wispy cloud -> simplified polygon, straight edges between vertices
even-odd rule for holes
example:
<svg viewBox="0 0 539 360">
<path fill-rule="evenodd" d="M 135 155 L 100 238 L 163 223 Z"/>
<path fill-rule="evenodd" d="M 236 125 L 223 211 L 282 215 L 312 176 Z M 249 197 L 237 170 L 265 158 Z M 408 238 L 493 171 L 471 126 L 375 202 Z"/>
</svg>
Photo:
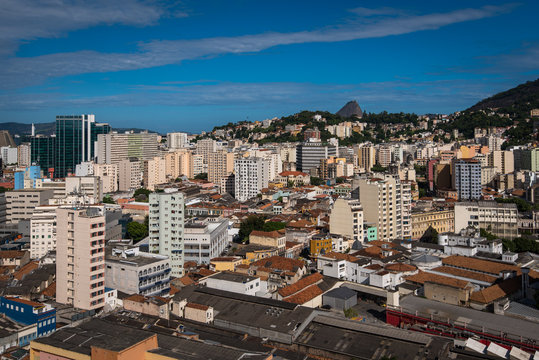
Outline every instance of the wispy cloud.
<svg viewBox="0 0 539 360">
<path fill-rule="evenodd" d="M 20 87 L 38 83 L 49 78 L 88 73 L 123 71 L 147 68 L 179 63 L 188 59 L 197 59 L 227 54 L 253 53 L 277 46 L 306 43 L 327 42 L 337 42 L 400 35 L 420 31 L 436 29 L 453 24 L 496 16 L 510 11 L 514 5 L 486 6 L 479 8 L 462 9 L 444 13 L 434 13 L 425 15 L 384 17 L 374 21 L 362 22 L 335 27 L 328 27 L 318 30 L 287 33 L 273 32 L 233 37 L 219 37 L 191 40 L 155 41 L 140 44 L 138 53 L 103 53 L 89 50 L 67 53 L 60 53 L 24 58 L 8 58 L 0 59 L 0 67 L 4 68 L 0 76 L 0 85 L 6 88 Z M 131 16 L 123 16 L 120 11 L 110 18 L 101 20 L 101 22 L 113 21 L 126 23 Z M 159 11 L 153 15 L 149 15 L 139 24 L 145 24 L 153 21 L 160 16 Z M 133 5 L 132 13 L 142 11 L 133 0 L 121 0 Z M 371 13 L 388 13 L 389 10 L 371 10 Z"/>
</svg>

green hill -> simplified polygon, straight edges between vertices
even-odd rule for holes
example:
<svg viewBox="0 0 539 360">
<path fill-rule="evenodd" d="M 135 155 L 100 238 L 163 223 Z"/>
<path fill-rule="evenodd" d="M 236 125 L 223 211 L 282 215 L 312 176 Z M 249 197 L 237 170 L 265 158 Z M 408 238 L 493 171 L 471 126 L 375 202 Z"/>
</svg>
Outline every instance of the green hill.
<svg viewBox="0 0 539 360">
<path fill-rule="evenodd" d="M 496 109 L 500 112 L 504 111 L 508 112 L 515 111 L 528 111 L 539 106 L 539 79 L 533 81 L 529 81 L 514 88 L 501 92 L 479 102 L 466 111 L 474 111 L 490 109 Z"/>
</svg>

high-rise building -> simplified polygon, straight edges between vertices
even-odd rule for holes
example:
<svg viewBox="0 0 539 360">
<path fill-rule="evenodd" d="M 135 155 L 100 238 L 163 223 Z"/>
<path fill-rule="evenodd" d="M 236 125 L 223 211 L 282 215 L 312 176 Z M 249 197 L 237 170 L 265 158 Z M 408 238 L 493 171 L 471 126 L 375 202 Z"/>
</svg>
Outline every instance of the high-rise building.
<svg viewBox="0 0 539 360">
<path fill-rule="evenodd" d="M 266 159 L 270 162 L 269 165 L 269 169 L 268 180 L 271 181 L 275 180 L 279 174 L 283 171 L 282 166 L 282 161 L 281 156 L 279 151 L 268 149 L 257 149 L 249 151 L 249 156 L 254 157 L 260 157 Z"/>
<path fill-rule="evenodd" d="M 118 191 L 118 164 L 93 164 L 93 172 L 94 176 L 98 176 L 100 178 L 102 190 L 103 193 L 107 193 L 114 192 Z"/>
<path fill-rule="evenodd" d="M 221 179 L 227 176 L 234 171 L 234 153 L 230 153 L 223 150 L 209 154 L 208 163 L 208 181 L 209 181 L 215 184 L 220 184 Z"/>
<path fill-rule="evenodd" d="M 368 144 L 360 147 L 358 151 L 358 162 L 359 168 L 360 168 L 367 172 L 370 172 L 376 161 L 375 153 L 375 149 L 373 145 L 372 144 Z"/>
<path fill-rule="evenodd" d="M 235 181 L 235 198 L 240 201 L 245 201 L 255 197 L 260 193 L 262 189 L 268 186 L 268 177 L 270 164 L 269 160 L 257 157 L 249 157 L 247 158 L 235 159 L 234 163 Z"/>
<path fill-rule="evenodd" d="M 148 160 L 144 161 L 143 183 L 145 188 L 153 191 L 156 185 L 163 184 L 167 182 L 166 175 L 166 163 L 164 158 L 158 157 Z"/>
<path fill-rule="evenodd" d="M 207 164 L 209 157 L 209 155 L 217 150 L 216 145 L 216 141 L 212 139 L 202 139 L 197 141 L 196 146 L 196 154 L 198 155 L 202 155 L 203 157 L 203 161 L 206 165 Z"/>
<path fill-rule="evenodd" d="M 2 160 L 5 165 L 17 164 L 18 160 L 18 148 L 16 147 L 9 147 L 5 146 L 0 148 L 0 153 Z"/>
<path fill-rule="evenodd" d="M 452 162 L 452 183 L 453 187 L 457 192 L 459 200 L 476 200 L 481 198 L 481 165 L 477 160 L 467 159 L 459 159 L 461 160 L 454 159 Z"/>
<path fill-rule="evenodd" d="M 342 236 L 355 241 L 363 242 L 363 209 L 360 202 L 357 200 L 338 198 L 335 202 L 330 214 L 330 220 L 329 224 L 330 228 L 330 233 Z"/>
<path fill-rule="evenodd" d="M 129 159 L 121 160 L 118 165 L 118 187 L 119 191 L 128 191 L 137 189 L 141 187 L 143 179 L 141 166 L 140 161 L 136 158 L 131 158 Z"/>
<path fill-rule="evenodd" d="M 69 115 L 65 116 L 56 116 L 56 144 L 54 174 L 55 177 L 65 177 L 71 173 L 75 173 L 76 165 L 86 161 L 92 160 L 94 156 L 94 147 L 99 134 L 106 134 L 110 132 L 110 126 L 106 124 L 95 123 L 95 115 Z"/>
<path fill-rule="evenodd" d="M 188 146 L 188 140 L 187 133 L 181 132 L 175 132 L 173 133 L 168 133 L 167 136 L 167 144 L 169 149 L 179 149 L 184 148 Z"/>
<path fill-rule="evenodd" d="M 515 169 L 514 162 L 514 155 L 513 151 L 496 150 L 491 152 L 488 157 L 488 166 L 496 168 L 496 172 L 500 174 L 506 174 L 513 173 Z"/>
<path fill-rule="evenodd" d="M 18 146 L 18 160 L 17 162 L 19 167 L 25 167 L 31 165 L 31 148 L 30 143 L 23 143 Z"/>
<path fill-rule="evenodd" d="M 466 201 L 455 203 L 454 212 L 454 229 L 456 234 L 470 226 L 479 229 L 481 228 L 486 229 L 494 235 L 503 239 L 513 239 L 519 236 L 519 224 L 518 209 L 516 204 L 508 203 L 498 203 L 494 201 Z"/>
<path fill-rule="evenodd" d="M 165 159 L 166 172 L 166 176 L 175 179 L 183 175 L 193 179 L 194 175 L 194 158 L 192 152 L 184 149 L 184 150 L 175 151 L 166 153 L 164 157 Z"/>
<path fill-rule="evenodd" d="M 6 191 L 6 216 L 7 222 L 16 223 L 23 220 L 29 220 L 37 206 L 47 204 L 49 199 L 53 198 L 54 190 L 48 189 L 24 189 L 22 190 Z"/>
<path fill-rule="evenodd" d="M 199 264 L 209 264 L 211 259 L 220 256 L 227 246 L 228 242 L 228 219 L 221 219 L 216 221 L 193 221 L 185 224 L 184 229 L 185 233 L 184 240 L 185 261 L 194 261 Z"/>
<path fill-rule="evenodd" d="M 183 275 L 184 254 L 184 197 L 182 192 L 172 192 L 170 193 L 151 193 L 149 200 L 149 252 L 168 256 L 170 260 L 171 269 L 171 275 L 175 277 L 179 277 Z"/>
<path fill-rule="evenodd" d="M 402 182 L 398 179 L 388 175 L 384 179 L 376 178 L 364 178 L 356 180 L 359 186 L 358 190 L 360 202 L 363 208 L 364 216 L 364 221 L 375 224 L 378 234 L 379 240 L 406 239 L 411 238 L 411 188 L 409 183 Z"/>
<path fill-rule="evenodd" d="M 310 139 L 309 141 L 306 141 L 298 145 L 296 149 L 296 167 L 298 171 L 309 173 L 313 170 L 315 170 L 319 167 L 321 159 L 326 159 L 332 156 L 337 156 L 337 147 L 330 145 L 326 145 L 321 142 L 314 139 Z"/>
<path fill-rule="evenodd" d="M 382 146 L 378 148 L 376 153 L 377 157 L 377 162 L 380 166 L 387 167 L 391 164 L 391 159 L 392 151 L 390 147 L 386 146 Z"/>
<path fill-rule="evenodd" d="M 72 195 L 72 194 L 81 195 L 91 199 L 92 203 L 100 203 L 103 197 L 103 193 L 100 178 L 96 176 L 73 176 L 65 178 L 65 196 Z"/>
<path fill-rule="evenodd" d="M 105 302 L 105 218 L 100 208 L 57 208 L 57 238 L 56 271 L 56 301 L 63 304 L 68 304 L 80 309 L 91 310 L 103 307 Z"/>
<path fill-rule="evenodd" d="M 141 132 L 142 133 L 111 133 L 98 135 L 96 148 L 97 158 L 97 163 L 116 164 L 123 160 L 131 158 L 137 158 L 142 161 L 151 159 L 160 155 L 158 136 L 156 133 Z"/>
<path fill-rule="evenodd" d="M 48 137 L 42 135 L 38 135 L 31 138 L 31 143 L 30 147 L 31 155 L 31 162 L 40 165 L 43 170 L 48 174 L 49 173 L 49 169 L 53 169 L 55 165 L 56 137 L 52 136 Z"/>
</svg>

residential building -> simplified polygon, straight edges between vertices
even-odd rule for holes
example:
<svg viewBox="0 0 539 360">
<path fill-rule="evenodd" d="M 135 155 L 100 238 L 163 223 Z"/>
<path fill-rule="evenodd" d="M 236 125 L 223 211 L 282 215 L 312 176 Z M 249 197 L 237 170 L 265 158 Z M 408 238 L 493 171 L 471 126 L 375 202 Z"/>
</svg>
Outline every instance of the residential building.
<svg viewBox="0 0 539 360">
<path fill-rule="evenodd" d="M 143 183 L 145 188 L 153 191 L 156 185 L 163 184 L 167 182 L 166 173 L 166 163 L 164 158 L 159 157 L 155 157 L 149 160 L 145 160 L 144 162 Z"/>
<path fill-rule="evenodd" d="M 454 232 L 455 230 L 455 214 L 454 209 L 444 209 L 440 210 L 436 209 L 420 209 L 411 213 L 411 225 L 412 239 L 416 240 L 422 238 L 430 229 L 434 229 L 437 233 Z"/>
<path fill-rule="evenodd" d="M 197 141 L 196 146 L 196 154 L 198 155 L 202 155 L 204 165 L 205 164 L 207 164 L 209 159 L 209 155 L 212 153 L 216 152 L 217 148 L 216 147 L 216 141 L 210 138 L 206 138 L 208 139 L 202 139 Z"/>
<path fill-rule="evenodd" d="M 492 151 L 489 155 L 488 160 L 488 165 L 495 168 L 497 173 L 504 174 L 513 173 L 515 169 L 514 164 L 514 155 L 513 151 L 507 151 L 500 150 L 496 151 Z"/>
<path fill-rule="evenodd" d="M 286 236 L 284 230 L 276 231 L 265 231 L 253 230 L 249 236 L 249 244 L 253 244 L 258 245 L 272 247 L 277 249 L 279 255 L 284 254 L 286 247 Z"/>
<path fill-rule="evenodd" d="M 234 163 L 235 183 L 235 198 L 240 201 L 245 201 L 255 197 L 260 193 L 262 189 L 267 187 L 269 181 L 268 177 L 269 171 L 269 161 L 263 158 L 251 157 L 245 158 L 235 159 Z"/>
<path fill-rule="evenodd" d="M 7 191 L 6 194 L 6 218 L 7 222 L 16 223 L 22 220 L 30 220 L 34 210 L 37 206 L 47 204 L 48 200 L 52 198 L 54 194 L 54 190 L 30 189 Z"/>
<path fill-rule="evenodd" d="M 72 194 L 81 195 L 94 199 L 94 203 L 100 203 L 103 197 L 103 193 L 100 178 L 96 176 L 71 176 L 65 178 L 65 197 Z"/>
<path fill-rule="evenodd" d="M 327 236 L 319 235 L 315 235 L 310 241 L 310 252 L 311 258 L 317 258 L 331 252 L 333 247 L 333 241 L 331 237 Z"/>
<path fill-rule="evenodd" d="M 143 179 L 143 172 L 140 161 L 136 158 L 131 158 L 122 160 L 118 164 L 118 191 L 128 191 L 137 189 L 141 187 Z"/>
<path fill-rule="evenodd" d="M 164 255 L 170 259 L 171 275 L 175 277 L 179 277 L 183 275 L 184 254 L 184 195 L 180 192 L 172 192 L 168 193 L 151 193 L 149 200 L 149 253 Z"/>
<path fill-rule="evenodd" d="M 14 173 L 14 185 L 13 190 L 37 188 L 37 180 L 42 178 L 41 175 L 41 169 L 39 165 L 32 165 L 34 166 L 29 166 L 24 169 L 24 171 L 18 171 Z"/>
<path fill-rule="evenodd" d="M 481 198 L 481 165 L 477 160 L 469 159 L 464 160 L 462 159 L 459 160 L 455 159 L 452 162 L 452 183 L 453 187 L 457 192 L 459 200 L 476 200 Z"/>
<path fill-rule="evenodd" d="M 101 183 L 101 188 L 103 193 L 109 193 L 118 191 L 118 171 L 119 167 L 118 164 L 93 164 L 93 172 L 94 176 L 99 176 Z"/>
<path fill-rule="evenodd" d="M 58 208 L 57 213 L 56 289 L 56 299 L 58 303 L 68 304 L 80 309 L 89 310 L 100 308 L 104 306 L 105 294 L 105 217 L 99 208 Z"/>
<path fill-rule="evenodd" d="M 358 164 L 359 168 L 366 172 L 370 172 L 376 161 L 376 152 L 374 146 L 371 144 L 367 144 L 359 147 L 358 152 Z"/>
<path fill-rule="evenodd" d="M 411 222 L 410 218 L 411 210 L 411 188 L 409 183 L 402 182 L 397 178 L 390 176 L 386 176 L 385 179 L 377 178 L 363 178 L 357 180 L 359 197 L 359 200 L 363 208 L 363 213 L 364 221 L 371 223 L 377 228 L 378 239 L 383 240 L 407 238 L 411 238 Z"/>
<path fill-rule="evenodd" d="M 184 261 L 193 261 L 199 264 L 209 264 L 211 259 L 220 256 L 228 246 L 228 219 L 220 219 L 215 221 L 201 220 L 197 220 L 189 222 L 184 225 Z"/>
<path fill-rule="evenodd" d="M 381 146 L 377 149 L 376 153 L 377 159 L 376 159 L 378 164 L 383 167 L 387 167 L 391 164 L 391 160 L 392 150 L 389 146 Z"/>
<path fill-rule="evenodd" d="M 363 230 L 364 224 L 363 213 L 363 209 L 360 202 L 356 200 L 342 198 L 338 198 L 334 204 L 330 214 L 329 228 L 331 234 L 337 234 L 352 240 L 357 240 L 363 243 Z"/>
<path fill-rule="evenodd" d="M 284 171 L 277 175 L 276 181 L 286 186 L 290 184 L 295 186 L 310 185 L 310 175 L 306 173 L 298 171 Z"/>
<path fill-rule="evenodd" d="M 30 143 L 22 143 L 16 148 L 18 149 L 17 153 L 18 159 L 17 163 L 19 167 L 26 167 L 31 165 L 31 147 Z"/>
<path fill-rule="evenodd" d="M 296 149 L 296 167 L 298 171 L 310 173 L 318 168 L 320 164 L 320 160 L 329 158 L 331 156 L 337 156 L 337 147 L 330 145 L 326 145 L 317 139 L 310 138 L 306 141 L 298 145 Z"/>
<path fill-rule="evenodd" d="M 266 283 L 257 276 L 253 276 L 236 272 L 225 271 L 217 273 L 206 278 L 200 283 L 204 284 L 209 288 L 227 291 L 244 295 L 256 296 L 259 293 L 267 293 L 267 288 Z"/>
<path fill-rule="evenodd" d="M 166 176 L 175 179 L 181 176 L 186 176 L 189 178 L 194 178 L 194 165 L 195 157 L 191 151 L 184 149 L 166 153 L 165 156 Z"/>
<path fill-rule="evenodd" d="M 28 345 L 30 341 L 43 336 L 46 336 L 56 331 L 56 309 L 51 306 L 51 305 L 19 298 L 18 297 L 2 296 L 0 299 L 0 313 L 12 320 L 23 325 L 37 325 L 34 329 L 36 330 L 30 334 L 26 335 L 26 339 L 23 339 L 20 343 L 20 345 L 24 346 Z"/>
<path fill-rule="evenodd" d="M 187 133 L 181 132 L 174 132 L 172 133 L 168 133 L 167 136 L 167 144 L 169 149 L 179 149 L 187 147 L 189 144 L 188 140 Z"/>
<path fill-rule="evenodd" d="M 148 296 L 159 296 L 168 297 L 170 293 L 170 274 L 171 270 L 169 260 L 167 256 L 143 252 L 137 247 L 120 245 L 108 249 L 105 258 L 106 269 L 105 270 L 105 287 L 112 288 L 127 294 L 138 294 Z"/>
<path fill-rule="evenodd" d="M 477 252 L 482 252 L 501 255 L 503 251 L 502 241 L 498 239 L 489 241 L 485 238 L 480 236 L 478 230 L 469 231 L 469 229 L 464 229 L 459 234 L 451 233 L 442 233 L 438 235 L 438 244 L 444 246 L 444 254 L 449 255 L 476 256 Z"/>
<path fill-rule="evenodd" d="M 17 164 L 18 160 L 18 151 L 17 147 L 12 147 L 4 146 L 0 148 L 0 153 L 2 161 L 3 164 L 8 165 L 13 165 Z"/>
<path fill-rule="evenodd" d="M 57 206 L 44 205 L 36 207 L 30 220 L 30 257 L 33 259 L 39 259 L 46 255 L 47 253 L 56 249 L 56 212 Z"/>
<path fill-rule="evenodd" d="M 230 153 L 226 151 L 222 150 L 208 154 L 208 181 L 218 185 L 221 183 L 221 179 L 231 174 L 234 170 L 234 153 Z"/>
<path fill-rule="evenodd" d="M 94 144 L 97 140 L 99 134 L 108 134 L 112 128 L 107 124 L 95 123 L 95 115 L 84 115 L 69 115 L 56 117 L 56 132 L 54 176 L 58 178 L 62 178 L 75 173 L 76 165 L 86 161 L 91 161 L 94 156 Z"/>
<path fill-rule="evenodd" d="M 141 160 L 139 161 L 149 160 L 160 155 L 158 138 L 158 134 L 154 133 L 143 132 L 139 133 L 110 133 L 97 136 L 96 150 L 97 156 L 97 163 L 103 164 L 116 164 L 123 160 L 134 158 Z"/>
<path fill-rule="evenodd" d="M 477 228 L 482 228 L 501 238 L 512 239 L 519 236 L 518 229 L 518 210 L 516 204 L 506 203 L 498 203 L 494 201 L 474 201 L 472 202 L 461 202 L 455 203 L 455 231 L 457 233 L 470 226 Z"/>
</svg>

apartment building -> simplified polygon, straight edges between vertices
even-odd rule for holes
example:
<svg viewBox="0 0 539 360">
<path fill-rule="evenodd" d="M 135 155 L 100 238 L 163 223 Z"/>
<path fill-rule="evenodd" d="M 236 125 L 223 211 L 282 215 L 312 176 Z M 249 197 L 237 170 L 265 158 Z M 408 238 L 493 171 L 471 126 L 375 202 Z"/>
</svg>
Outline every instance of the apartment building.
<svg viewBox="0 0 539 360">
<path fill-rule="evenodd" d="M 387 167 L 391 164 L 392 149 L 388 146 L 381 146 L 377 149 L 376 154 L 376 158 L 377 162 L 380 166 Z"/>
<path fill-rule="evenodd" d="M 453 187 L 457 192 L 459 200 L 476 200 L 481 198 L 481 164 L 476 160 L 469 159 L 465 160 L 461 159 L 460 160 L 454 159 L 452 162 L 452 183 Z"/>
<path fill-rule="evenodd" d="M 331 234 L 336 234 L 355 241 L 363 242 L 363 227 L 364 223 L 363 216 L 363 209 L 360 202 L 356 200 L 342 198 L 338 198 L 335 202 L 331 211 L 329 225 Z"/>
<path fill-rule="evenodd" d="M 208 163 L 209 155 L 212 153 L 216 152 L 217 148 L 216 141 L 212 139 L 202 139 L 197 141 L 196 146 L 196 154 L 198 155 L 202 155 L 203 159 L 203 161 L 206 165 Z"/>
<path fill-rule="evenodd" d="M 360 146 L 358 150 L 358 167 L 366 172 L 369 172 L 376 161 L 375 150 L 374 146 L 371 144 L 365 144 L 367 145 Z"/>
<path fill-rule="evenodd" d="M 150 194 L 149 203 L 149 252 L 166 256 L 170 259 L 171 275 L 175 277 L 183 276 L 184 253 L 184 196 L 182 192 L 173 192 L 169 193 L 154 193 Z"/>
<path fill-rule="evenodd" d="M 188 150 L 180 150 L 167 153 L 165 155 L 166 176 L 175 179 L 183 175 L 189 178 L 194 178 L 194 157 L 192 152 Z"/>
<path fill-rule="evenodd" d="M 103 197 L 103 193 L 100 178 L 96 176 L 74 176 L 70 177 L 66 177 L 65 182 L 65 196 L 73 194 L 88 196 L 88 197 L 93 198 L 95 203 L 101 202 Z"/>
<path fill-rule="evenodd" d="M 63 304 L 68 304 L 80 309 L 89 310 L 96 309 L 104 306 L 105 300 L 105 218 L 101 209 L 95 208 L 60 208 L 56 210 L 57 222 L 56 289 L 56 301 Z"/>
<path fill-rule="evenodd" d="M 488 159 L 488 165 L 495 168 L 497 173 L 504 174 L 513 173 L 515 169 L 514 162 L 514 155 L 513 151 L 506 151 L 501 150 L 497 151 L 493 151 L 489 154 Z"/>
<path fill-rule="evenodd" d="M 181 132 L 175 132 L 171 133 L 167 133 L 167 144 L 169 149 L 179 149 L 187 147 L 189 145 L 187 133 Z"/>
<path fill-rule="evenodd" d="M 94 176 L 98 176 L 101 181 L 102 193 L 109 193 L 118 191 L 118 175 L 119 169 L 118 164 L 93 164 L 93 172 Z"/>
<path fill-rule="evenodd" d="M 155 157 L 152 159 L 144 161 L 143 184 L 146 189 L 153 191 L 156 185 L 163 184 L 167 182 L 166 173 L 166 163 L 164 158 L 159 157 Z"/>
<path fill-rule="evenodd" d="M 54 191 L 49 189 L 45 190 L 39 189 L 23 189 L 21 190 L 8 191 L 5 193 L 6 199 L 6 221 L 12 223 L 17 223 L 22 220 L 29 220 L 31 217 L 36 207 L 41 205 L 48 204 L 48 200 L 54 197 Z"/>
<path fill-rule="evenodd" d="M 56 212 L 57 206 L 51 205 L 44 205 L 36 207 L 30 220 L 30 257 L 33 259 L 38 259 L 46 255 L 50 251 L 56 250 Z"/>
<path fill-rule="evenodd" d="M 128 246 L 117 246 L 107 249 L 105 261 L 106 265 L 105 274 L 105 287 L 112 288 L 127 294 L 138 294 L 148 296 L 159 296 L 168 297 L 170 294 L 170 274 L 171 270 L 169 260 L 167 256 L 142 252 L 138 247 Z"/>
<path fill-rule="evenodd" d="M 337 156 L 337 146 L 323 144 L 320 140 L 312 138 L 298 145 L 296 149 L 296 167 L 298 171 L 310 173 L 318 168 L 320 164 L 320 160 L 329 158 L 331 156 Z"/>
<path fill-rule="evenodd" d="M 215 184 L 220 184 L 221 179 L 229 175 L 233 172 L 234 168 L 234 153 L 230 153 L 222 150 L 209 154 L 208 161 L 208 181 L 209 181 Z"/>
<path fill-rule="evenodd" d="M 358 193 L 360 202 L 363 207 L 364 220 L 376 226 L 379 240 L 401 239 L 407 239 L 411 237 L 411 188 L 410 184 L 406 182 L 402 182 L 397 178 L 391 176 L 387 176 L 383 179 L 379 178 L 364 178 L 355 180 L 358 186 Z"/>
<path fill-rule="evenodd" d="M 512 204 L 498 203 L 494 201 L 474 201 L 470 202 L 461 202 L 455 203 L 455 229 L 454 231 L 458 233 L 469 226 L 477 228 L 482 228 L 501 238 L 512 239 L 519 236 L 518 229 L 518 210 L 516 204 Z"/>
<path fill-rule="evenodd" d="M 140 188 L 143 180 L 143 173 L 140 161 L 136 158 L 128 158 L 130 159 L 121 160 L 118 164 L 118 191 L 128 191 Z"/>
<path fill-rule="evenodd" d="M 268 178 L 270 164 L 268 160 L 266 159 L 255 157 L 249 157 L 247 158 L 236 159 L 234 162 L 235 182 L 235 198 L 240 201 L 245 201 L 255 197 L 260 193 L 262 189 L 268 186 L 269 179 Z"/>
<path fill-rule="evenodd" d="M 211 259 L 220 256 L 227 247 L 228 243 L 228 219 L 223 219 L 216 221 L 209 221 L 205 220 L 199 221 L 192 221 L 184 225 L 184 251 L 185 261 L 194 261 L 198 264 L 209 264 Z"/>
</svg>

